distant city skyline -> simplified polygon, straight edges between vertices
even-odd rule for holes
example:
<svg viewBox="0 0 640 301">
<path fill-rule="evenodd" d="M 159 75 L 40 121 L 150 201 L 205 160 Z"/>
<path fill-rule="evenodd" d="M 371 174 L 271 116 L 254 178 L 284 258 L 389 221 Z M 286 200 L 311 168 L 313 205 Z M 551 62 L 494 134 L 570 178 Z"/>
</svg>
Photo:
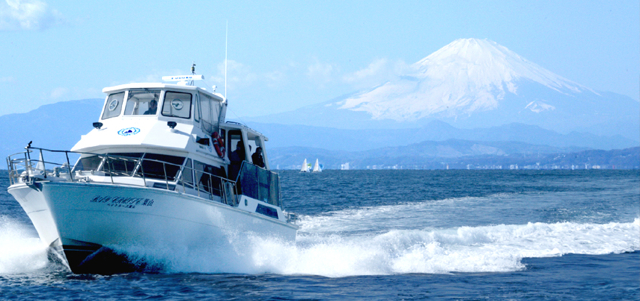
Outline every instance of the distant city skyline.
<svg viewBox="0 0 640 301">
<path fill-rule="evenodd" d="M 392 3 L 344 1 L 279 1 L 272 3 L 241 1 L 218 3 L 199 1 L 184 3 L 156 1 L 129 2 L 125 1 L 91 2 L 0 0 L 0 115 L 30 111 L 42 105 L 61 101 L 104 97 L 101 89 L 106 86 L 135 82 L 161 81 L 161 76 L 187 74 L 192 63 L 196 62 L 196 72 L 206 76 L 205 86 L 217 85 L 217 92 L 225 93 L 223 75 L 225 44 L 225 23 L 229 24 L 228 89 L 230 118 L 278 113 L 321 102 L 382 83 L 405 68 L 459 38 L 490 39 L 527 59 L 561 76 L 598 91 L 608 91 L 628 96 L 638 102 L 640 91 L 640 4 L 636 1 L 401 1 Z"/>
</svg>

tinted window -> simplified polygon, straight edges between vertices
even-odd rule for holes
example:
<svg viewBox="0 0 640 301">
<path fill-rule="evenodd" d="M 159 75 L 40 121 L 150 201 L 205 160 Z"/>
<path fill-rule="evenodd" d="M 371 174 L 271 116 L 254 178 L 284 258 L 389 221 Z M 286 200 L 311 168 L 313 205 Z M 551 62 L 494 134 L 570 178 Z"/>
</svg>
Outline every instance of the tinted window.
<svg viewBox="0 0 640 301">
<path fill-rule="evenodd" d="M 197 184 L 200 190 L 206 191 L 219 196 L 220 195 L 221 183 L 220 177 L 226 177 L 226 172 L 225 174 L 224 169 L 205 164 L 201 162 L 194 160 L 194 169 L 195 171 Z"/>
<path fill-rule="evenodd" d="M 141 172 L 144 172 L 145 177 L 164 180 L 165 178 L 165 170 L 166 172 L 166 176 L 168 181 L 174 181 L 177 174 L 181 167 L 183 163 L 185 158 L 183 157 L 155 154 L 148 153 L 144 155 L 144 159 L 140 170 L 138 170 L 138 175 L 141 175 Z"/>
<path fill-rule="evenodd" d="M 258 204 L 256 211 L 256 212 L 267 216 L 272 217 L 277 219 L 278 217 L 277 210 L 273 208 L 267 206 L 261 205 L 263 204 Z"/>
<path fill-rule="evenodd" d="M 183 170 L 182 176 L 181 180 L 183 181 L 185 186 L 189 187 L 193 187 L 193 174 L 192 163 L 191 159 L 187 159 L 185 166 Z"/>
</svg>

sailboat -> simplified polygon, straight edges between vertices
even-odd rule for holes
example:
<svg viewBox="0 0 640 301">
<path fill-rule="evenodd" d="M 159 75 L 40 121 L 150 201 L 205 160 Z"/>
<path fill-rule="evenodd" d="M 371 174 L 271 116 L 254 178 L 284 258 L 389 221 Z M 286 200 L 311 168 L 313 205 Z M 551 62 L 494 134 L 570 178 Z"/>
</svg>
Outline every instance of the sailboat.
<svg viewBox="0 0 640 301">
<path fill-rule="evenodd" d="M 309 172 L 310 170 L 310 168 L 307 162 L 306 158 L 305 158 L 302 165 L 300 172 Z"/>
<path fill-rule="evenodd" d="M 322 172 L 322 170 L 319 164 L 318 159 L 316 159 L 312 172 Z"/>
</svg>

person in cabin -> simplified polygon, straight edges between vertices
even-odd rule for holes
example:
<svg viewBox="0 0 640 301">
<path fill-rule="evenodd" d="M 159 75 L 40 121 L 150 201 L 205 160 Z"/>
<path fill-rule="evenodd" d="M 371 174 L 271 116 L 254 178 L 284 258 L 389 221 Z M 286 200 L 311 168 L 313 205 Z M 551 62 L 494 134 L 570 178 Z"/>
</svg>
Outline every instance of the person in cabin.
<svg viewBox="0 0 640 301">
<path fill-rule="evenodd" d="M 257 147 L 256 151 L 252 156 L 252 160 L 254 165 L 264 168 L 265 167 L 265 163 L 263 157 L 262 151 L 262 147 Z"/>
<path fill-rule="evenodd" d="M 157 101 L 154 99 L 149 102 L 149 106 L 148 110 L 144 112 L 144 115 L 155 115 L 157 110 Z"/>
<path fill-rule="evenodd" d="M 237 142 L 236 149 L 229 153 L 229 158 L 230 162 L 229 169 L 229 175 L 230 179 L 235 180 L 239 172 L 242 162 L 242 161 L 246 159 L 246 155 L 244 147 L 244 144 L 241 140 Z"/>
</svg>

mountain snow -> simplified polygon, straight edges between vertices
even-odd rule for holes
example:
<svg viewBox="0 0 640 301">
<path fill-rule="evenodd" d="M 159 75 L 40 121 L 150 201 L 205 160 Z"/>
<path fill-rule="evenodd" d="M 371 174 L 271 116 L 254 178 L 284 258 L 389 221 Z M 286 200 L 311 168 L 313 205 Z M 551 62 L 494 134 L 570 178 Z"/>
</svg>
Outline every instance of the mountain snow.
<svg viewBox="0 0 640 301">
<path fill-rule="evenodd" d="M 473 39 L 458 39 L 410 66 L 408 74 L 364 92 L 359 93 L 338 103 L 340 109 L 366 112 L 374 119 L 391 119 L 399 122 L 416 120 L 427 117 L 451 117 L 455 118 L 469 116 L 476 111 L 496 110 L 507 94 L 518 95 L 519 83 L 526 81 L 535 82 L 562 94 L 570 95 L 586 91 L 595 92 L 583 86 L 555 74 L 523 58 L 507 48 L 489 40 Z M 538 100 L 520 108 L 536 113 L 556 109 L 553 105 Z"/>
</svg>

